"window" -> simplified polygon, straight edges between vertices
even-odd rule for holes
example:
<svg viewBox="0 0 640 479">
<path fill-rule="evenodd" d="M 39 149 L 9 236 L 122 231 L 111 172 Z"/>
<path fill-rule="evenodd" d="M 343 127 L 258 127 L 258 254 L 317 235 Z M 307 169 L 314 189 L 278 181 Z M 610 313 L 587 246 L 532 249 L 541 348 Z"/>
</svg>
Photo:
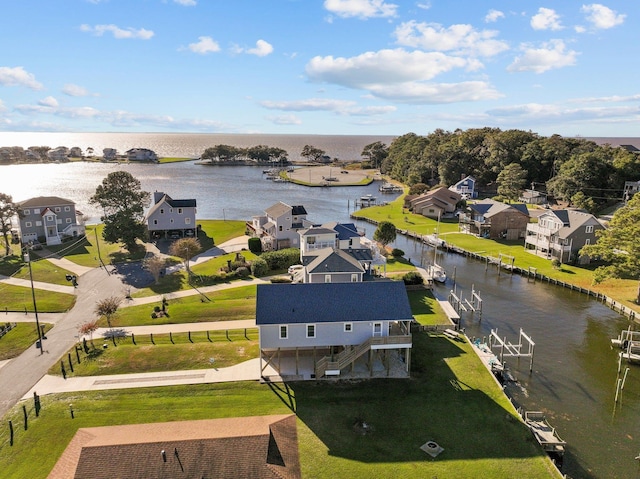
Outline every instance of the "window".
<svg viewBox="0 0 640 479">
<path fill-rule="evenodd" d="M 309 236 L 306 241 L 308 242 L 306 243 L 310 245 L 315 244 L 316 240 L 315 236 Z"/>
<path fill-rule="evenodd" d="M 281 225 L 278 227 L 278 231 L 281 231 L 279 232 L 283 231 L 283 227 Z"/>
<path fill-rule="evenodd" d="M 326 274 L 324 280 L 325 283 L 331 283 L 331 276 L 330 274 Z"/>
<path fill-rule="evenodd" d="M 154 225 L 157 225 L 158 224 L 158 220 L 156 219 L 154 219 L 153 222 Z"/>
<path fill-rule="evenodd" d="M 40 214 L 40 210 L 41 209 L 37 208 L 33 210 L 33 214 Z"/>
<path fill-rule="evenodd" d="M 42 226 L 42 222 L 40 221 L 36 221 L 36 223 L 35 221 L 36 227 Z"/>
<path fill-rule="evenodd" d="M 46 217 L 46 221 L 51 222 L 54 220 L 54 217 L 50 215 L 47 215 Z"/>
<path fill-rule="evenodd" d="M 352 332 L 353 328 L 353 327 L 352 323 L 344 323 L 344 332 Z"/>
<path fill-rule="evenodd" d="M 178 208 L 178 214 L 183 214 L 183 210 L 182 208 Z"/>
<path fill-rule="evenodd" d="M 25 216 L 30 215 L 30 211 L 29 209 L 25 209 L 24 211 L 23 209 L 23 213 Z"/>
<path fill-rule="evenodd" d="M 585 245 L 589 245 L 591 244 L 590 241 L 591 241 L 590 239 L 586 239 L 585 241 Z"/>
<path fill-rule="evenodd" d="M 55 207 L 54 210 L 56 213 L 61 211 L 61 208 L 59 207 Z"/>
<path fill-rule="evenodd" d="M 25 225 L 27 228 L 31 227 L 32 225 L 32 223 L 30 222 L 26 222 Z"/>
<path fill-rule="evenodd" d="M 170 223 L 174 223 L 174 219 L 172 217 L 170 220 Z"/>
<path fill-rule="evenodd" d="M 64 209 L 65 212 L 70 212 L 71 210 L 70 206 L 65 206 Z"/>
<path fill-rule="evenodd" d="M 280 339 L 287 339 L 288 337 L 288 325 L 281 325 L 279 331 L 279 335 Z"/>
<path fill-rule="evenodd" d="M 309 338 L 315 338 L 316 336 L 316 328 L 315 324 L 307 324 L 306 329 L 306 337 Z"/>
<path fill-rule="evenodd" d="M 351 282 L 359 282 L 359 275 L 357 273 L 353 273 L 351 276 Z"/>
<path fill-rule="evenodd" d="M 71 218 L 66 218 L 66 223 L 69 224 L 71 223 Z"/>
<path fill-rule="evenodd" d="M 162 214 L 164 214 L 164 210 L 162 207 L 160 210 L 161 215 Z"/>
<path fill-rule="evenodd" d="M 594 229 L 593 225 L 587 225 L 585 229 L 585 233 L 593 233 Z"/>
<path fill-rule="evenodd" d="M 185 217 L 185 224 L 191 224 L 191 218 L 187 217 L 186 219 Z"/>
</svg>

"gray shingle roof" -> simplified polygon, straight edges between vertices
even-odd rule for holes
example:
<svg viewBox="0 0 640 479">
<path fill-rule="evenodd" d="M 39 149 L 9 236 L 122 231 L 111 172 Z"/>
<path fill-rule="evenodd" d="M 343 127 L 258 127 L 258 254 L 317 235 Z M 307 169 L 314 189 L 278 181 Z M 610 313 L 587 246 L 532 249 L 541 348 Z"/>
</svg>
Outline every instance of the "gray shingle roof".
<svg viewBox="0 0 640 479">
<path fill-rule="evenodd" d="M 311 274 L 338 273 L 363 273 L 364 271 L 362 267 L 354 257 L 341 250 L 334 250 L 331 248 L 326 248 L 319 251 L 314 259 L 310 260 L 307 266 L 307 273 Z"/>
<path fill-rule="evenodd" d="M 55 196 L 41 196 L 28 199 L 17 203 L 20 208 L 44 207 L 49 206 L 72 205 L 76 205 L 73 201 L 59 197 Z"/>
<path fill-rule="evenodd" d="M 257 286 L 257 302 L 256 325 L 272 324 L 370 321 L 387 320 L 412 320 L 413 318 L 404 283 L 397 281 L 375 281 L 356 283 L 313 283 L 291 284 L 261 284 Z"/>
</svg>

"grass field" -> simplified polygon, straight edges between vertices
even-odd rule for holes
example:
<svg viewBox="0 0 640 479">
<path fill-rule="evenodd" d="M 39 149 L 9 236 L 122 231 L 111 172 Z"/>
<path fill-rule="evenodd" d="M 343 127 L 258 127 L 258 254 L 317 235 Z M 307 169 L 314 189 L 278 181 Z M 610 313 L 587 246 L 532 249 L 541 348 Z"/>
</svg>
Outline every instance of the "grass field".
<svg viewBox="0 0 640 479">
<path fill-rule="evenodd" d="M 114 327 L 182 323 L 218 321 L 229 321 L 255 318 L 255 311 L 256 285 L 246 285 L 205 294 L 210 301 L 203 302 L 201 295 L 194 295 L 181 298 L 169 299 L 168 304 L 169 317 L 151 318 L 154 306 L 161 306 L 160 301 L 156 304 L 150 304 L 120 308 L 112 322 Z M 102 320 L 102 326 L 106 326 L 106 320 Z"/>
<path fill-rule="evenodd" d="M 413 371 L 411 380 L 375 380 L 356 382 L 314 382 L 273 384 L 269 385 L 251 382 L 71 393 L 42 397 L 42 410 L 39 418 L 32 417 L 27 430 L 17 427 L 14 447 L 8 447 L 7 427 L 0 429 L 0 467 L 4 479 L 45 478 L 79 427 L 272 414 L 296 413 L 298 418 L 298 440 L 303 477 L 318 479 L 344 477 L 352 479 L 451 478 L 459 479 L 485 477 L 496 479 L 522 479 L 559 478 L 550 461 L 533 440 L 527 428 L 516 419 L 515 412 L 489 372 L 471 351 L 470 345 L 451 341 L 440 336 L 421 333 L 414 336 Z M 428 440 L 435 441 L 445 449 L 434 460 L 418 448 Z M 16 425 L 22 425 L 22 410 L 17 405 L 4 419 L 12 419 Z M 363 421 L 370 425 L 366 433 L 354 426 Z M 74 420 L 70 416 L 70 406 L 74 412 Z"/>
<path fill-rule="evenodd" d="M 35 322 L 31 323 L 26 322 L 24 323 L 19 323 L 0 339 L 0 361 L 11 359 L 19 355 L 34 344 L 39 338 Z M 39 323 L 45 334 L 51 329 L 52 325 L 47 323 Z"/>
<path fill-rule="evenodd" d="M 24 311 L 33 312 L 34 310 L 33 306 L 32 291 L 30 287 L 15 286 L 4 283 L 0 283 L 0 312 L 5 310 L 24 312 Z M 34 289 L 38 312 L 65 312 L 74 306 L 76 298 L 75 295 L 44 290 Z"/>
</svg>

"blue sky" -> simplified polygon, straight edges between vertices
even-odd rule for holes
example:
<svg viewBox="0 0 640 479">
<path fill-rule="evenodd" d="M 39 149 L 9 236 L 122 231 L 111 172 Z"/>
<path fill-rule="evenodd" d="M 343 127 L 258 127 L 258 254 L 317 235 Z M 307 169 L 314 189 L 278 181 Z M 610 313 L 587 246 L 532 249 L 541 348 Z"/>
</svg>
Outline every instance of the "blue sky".
<svg viewBox="0 0 640 479">
<path fill-rule="evenodd" d="M 396 0 L 25 0 L 4 2 L 0 24 L 0 131 L 87 131 L 399 135 L 411 132 L 424 135 L 438 128 L 453 130 L 488 126 L 529 130 L 545 135 L 586 136 L 640 136 L 638 11 L 629 0 L 608 0 L 603 3 L 558 0 L 546 2 L 508 0 Z"/>
</svg>

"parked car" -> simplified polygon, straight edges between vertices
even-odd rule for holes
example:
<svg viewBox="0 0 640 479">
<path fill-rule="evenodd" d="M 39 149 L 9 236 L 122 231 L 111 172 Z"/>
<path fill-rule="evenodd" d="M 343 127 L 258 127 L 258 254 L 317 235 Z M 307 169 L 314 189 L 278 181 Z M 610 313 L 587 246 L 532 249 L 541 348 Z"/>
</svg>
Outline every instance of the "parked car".
<svg viewBox="0 0 640 479">
<path fill-rule="evenodd" d="M 171 240 L 172 239 L 177 239 L 181 238 L 180 233 L 178 232 L 171 232 L 169 236 Z"/>
</svg>

